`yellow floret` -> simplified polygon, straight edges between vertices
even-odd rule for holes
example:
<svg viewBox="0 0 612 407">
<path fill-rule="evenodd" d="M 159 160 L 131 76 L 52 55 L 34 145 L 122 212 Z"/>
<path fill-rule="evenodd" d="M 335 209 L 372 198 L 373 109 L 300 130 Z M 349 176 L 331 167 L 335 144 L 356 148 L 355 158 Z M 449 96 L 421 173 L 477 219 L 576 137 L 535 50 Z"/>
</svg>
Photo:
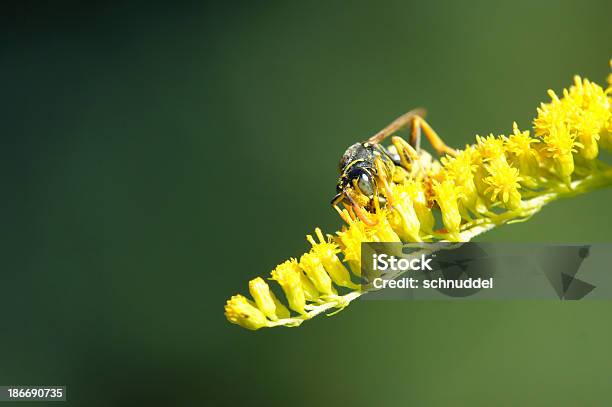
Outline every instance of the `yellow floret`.
<svg viewBox="0 0 612 407">
<path fill-rule="evenodd" d="M 250 301 L 242 295 L 234 295 L 226 302 L 225 309 L 225 315 L 228 320 L 229 321 L 251 330 L 255 330 L 269 325 L 269 322 L 261 311 Z"/>
<path fill-rule="evenodd" d="M 305 314 L 305 294 L 303 289 L 301 276 L 303 274 L 295 259 L 291 259 L 279 265 L 271 272 L 272 279 L 277 281 L 282 288 L 288 301 L 290 308 L 302 314 Z"/>
<path fill-rule="evenodd" d="M 360 287 L 351 281 L 350 274 L 337 255 L 340 251 L 339 246 L 335 243 L 330 242 L 325 240 L 321 229 L 316 228 L 315 232 L 320 242 L 316 242 L 311 235 L 307 235 L 307 239 L 312 245 L 311 253 L 318 258 L 326 271 L 330 276 L 335 284 L 345 287 L 355 289 Z"/>
<path fill-rule="evenodd" d="M 531 137 L 529 131 L 520 131 L 516 122 L 513 122 L 513 134 L 504 139 L 507 151 L 510 158 L 509 160 L 512 165 L 519 169 L 522 179 L 521 183 L 526 186 L 532 188 L 537 187 L 537 178 L 539 174 L 539 169 L 540 165 L 538 152 L 533 145 L 539 143 L 538 139 Z"/>
<path fill-rule="evenodd" d="M 512 210 L 519 208 L 521 203 L 521 196 L 517 189 L 521 188 L 519 182 L 523 179 L 519 175 L 519 170 L 513 167 L 505 161 L 501 160 L 496 160 L 487 165 L 487 169 L 490 175 L 483 180 L 489 185 L 485 193 L 490 194 L 490 199 L 494 202 L 501 202 L 507 209 Z"/>
<path fill-rule="evenodd" d="M 462 189 L 456 185 L 452 180 L 445 180 L 441 182 L 435 182 L 433 186 L 436 201 L 440 208 L 443 222 L 452 240 L 456 241 L 460 240 L 459 231 L 460 231 L 461 217 L 458 206 L 458 201 L 462 194 Z"/>
</svg>

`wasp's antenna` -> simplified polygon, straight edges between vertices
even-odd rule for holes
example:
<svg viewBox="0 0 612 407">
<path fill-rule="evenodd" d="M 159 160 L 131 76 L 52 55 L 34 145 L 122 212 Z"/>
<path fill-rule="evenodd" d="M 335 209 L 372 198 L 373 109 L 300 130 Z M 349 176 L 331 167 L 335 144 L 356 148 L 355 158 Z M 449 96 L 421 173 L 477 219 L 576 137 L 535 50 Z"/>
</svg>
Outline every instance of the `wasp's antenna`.
<svg viewBox="0 0 612 407">
<path fill-rule="evenodd" d="M 338 203 L 341 202 L 344 195 L 344 193 L 339 193 L 335 195 L 331 202 L 332 207 L 333 206 L 337 206 Z"/>
</svg>

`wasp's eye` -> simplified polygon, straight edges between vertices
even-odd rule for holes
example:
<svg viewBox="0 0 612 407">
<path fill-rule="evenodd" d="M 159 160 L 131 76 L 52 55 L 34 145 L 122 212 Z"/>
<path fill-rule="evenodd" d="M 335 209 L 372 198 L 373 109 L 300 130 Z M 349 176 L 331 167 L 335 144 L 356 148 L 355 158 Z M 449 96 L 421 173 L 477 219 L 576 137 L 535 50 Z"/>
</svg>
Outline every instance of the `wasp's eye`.
<svg viewBox="0 0 612 407">
<path fill-rule="evenodd" d="M 357 185 L 360 190 L 364 195 L 368 196 L 372 196 L 374 192 L 372 181 L 370 177 L 367 173 L 363 172 L 365 173 L 361 173 L 357 181 Z"/>
</svg>

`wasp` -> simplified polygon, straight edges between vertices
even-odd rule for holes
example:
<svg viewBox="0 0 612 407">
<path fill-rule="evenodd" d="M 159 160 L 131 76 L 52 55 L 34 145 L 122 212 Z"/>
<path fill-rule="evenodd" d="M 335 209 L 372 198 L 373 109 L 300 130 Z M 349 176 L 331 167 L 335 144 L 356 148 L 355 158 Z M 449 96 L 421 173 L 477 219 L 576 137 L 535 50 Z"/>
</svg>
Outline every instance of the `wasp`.
<svg viewBox="0 0 612 407">
<path fill-rule="evenodd" d="M 427 170 L 436 162 L 429 153 L 421 149 L 421 134 L 425 134 L 432 147 L 440 155 L 447 154 L 452 156 L 456 155 L 456 151 L 446 145 L 438 135 L 424 119 L 426 111 L 420 107 L 402 115 L 364 142 L 359 142 L 349 146 L 340 159 L 339 168 L 340 175 L 336 188 L 336 194 L 330 203 L 338 210 L 337 204 L 342 203 L 353 210 L 356 215 L 365 223 L 371 226 L 377 224 L 368 218 L 367 212 L 375 212 L 378 207 L 386 205 L 393 205 L 389 184 L 398 175 L 415 177 L 421 175 L 426 176 Z M 407 127 L 411 128 L 410 139 L 409 143 L 400 137 L 393 135 Z M 391 136 L 390 147 L 385 147 L 379 143 Z"/>
</svg>

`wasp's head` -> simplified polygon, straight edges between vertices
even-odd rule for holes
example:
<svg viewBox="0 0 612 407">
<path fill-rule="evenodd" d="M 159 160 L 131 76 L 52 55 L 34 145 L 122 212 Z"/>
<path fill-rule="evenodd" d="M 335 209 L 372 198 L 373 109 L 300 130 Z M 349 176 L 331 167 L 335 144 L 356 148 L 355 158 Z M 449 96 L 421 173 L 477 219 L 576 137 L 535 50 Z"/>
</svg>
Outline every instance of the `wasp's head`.
<svg viewBox="0 0 612 407">
<path fill-rule="evenodd" d="M 352 206 L 357 205 L 367 208 L 371 206 L 372 199 L 374 199 L 376 190 L 376 181 L 370 169 L 357 166 L 353 166 L 345 171 L 341 176 L 336 187 L 336 194 L 331 203 L 335 205 L 342 202 Z"/>
</svg>

